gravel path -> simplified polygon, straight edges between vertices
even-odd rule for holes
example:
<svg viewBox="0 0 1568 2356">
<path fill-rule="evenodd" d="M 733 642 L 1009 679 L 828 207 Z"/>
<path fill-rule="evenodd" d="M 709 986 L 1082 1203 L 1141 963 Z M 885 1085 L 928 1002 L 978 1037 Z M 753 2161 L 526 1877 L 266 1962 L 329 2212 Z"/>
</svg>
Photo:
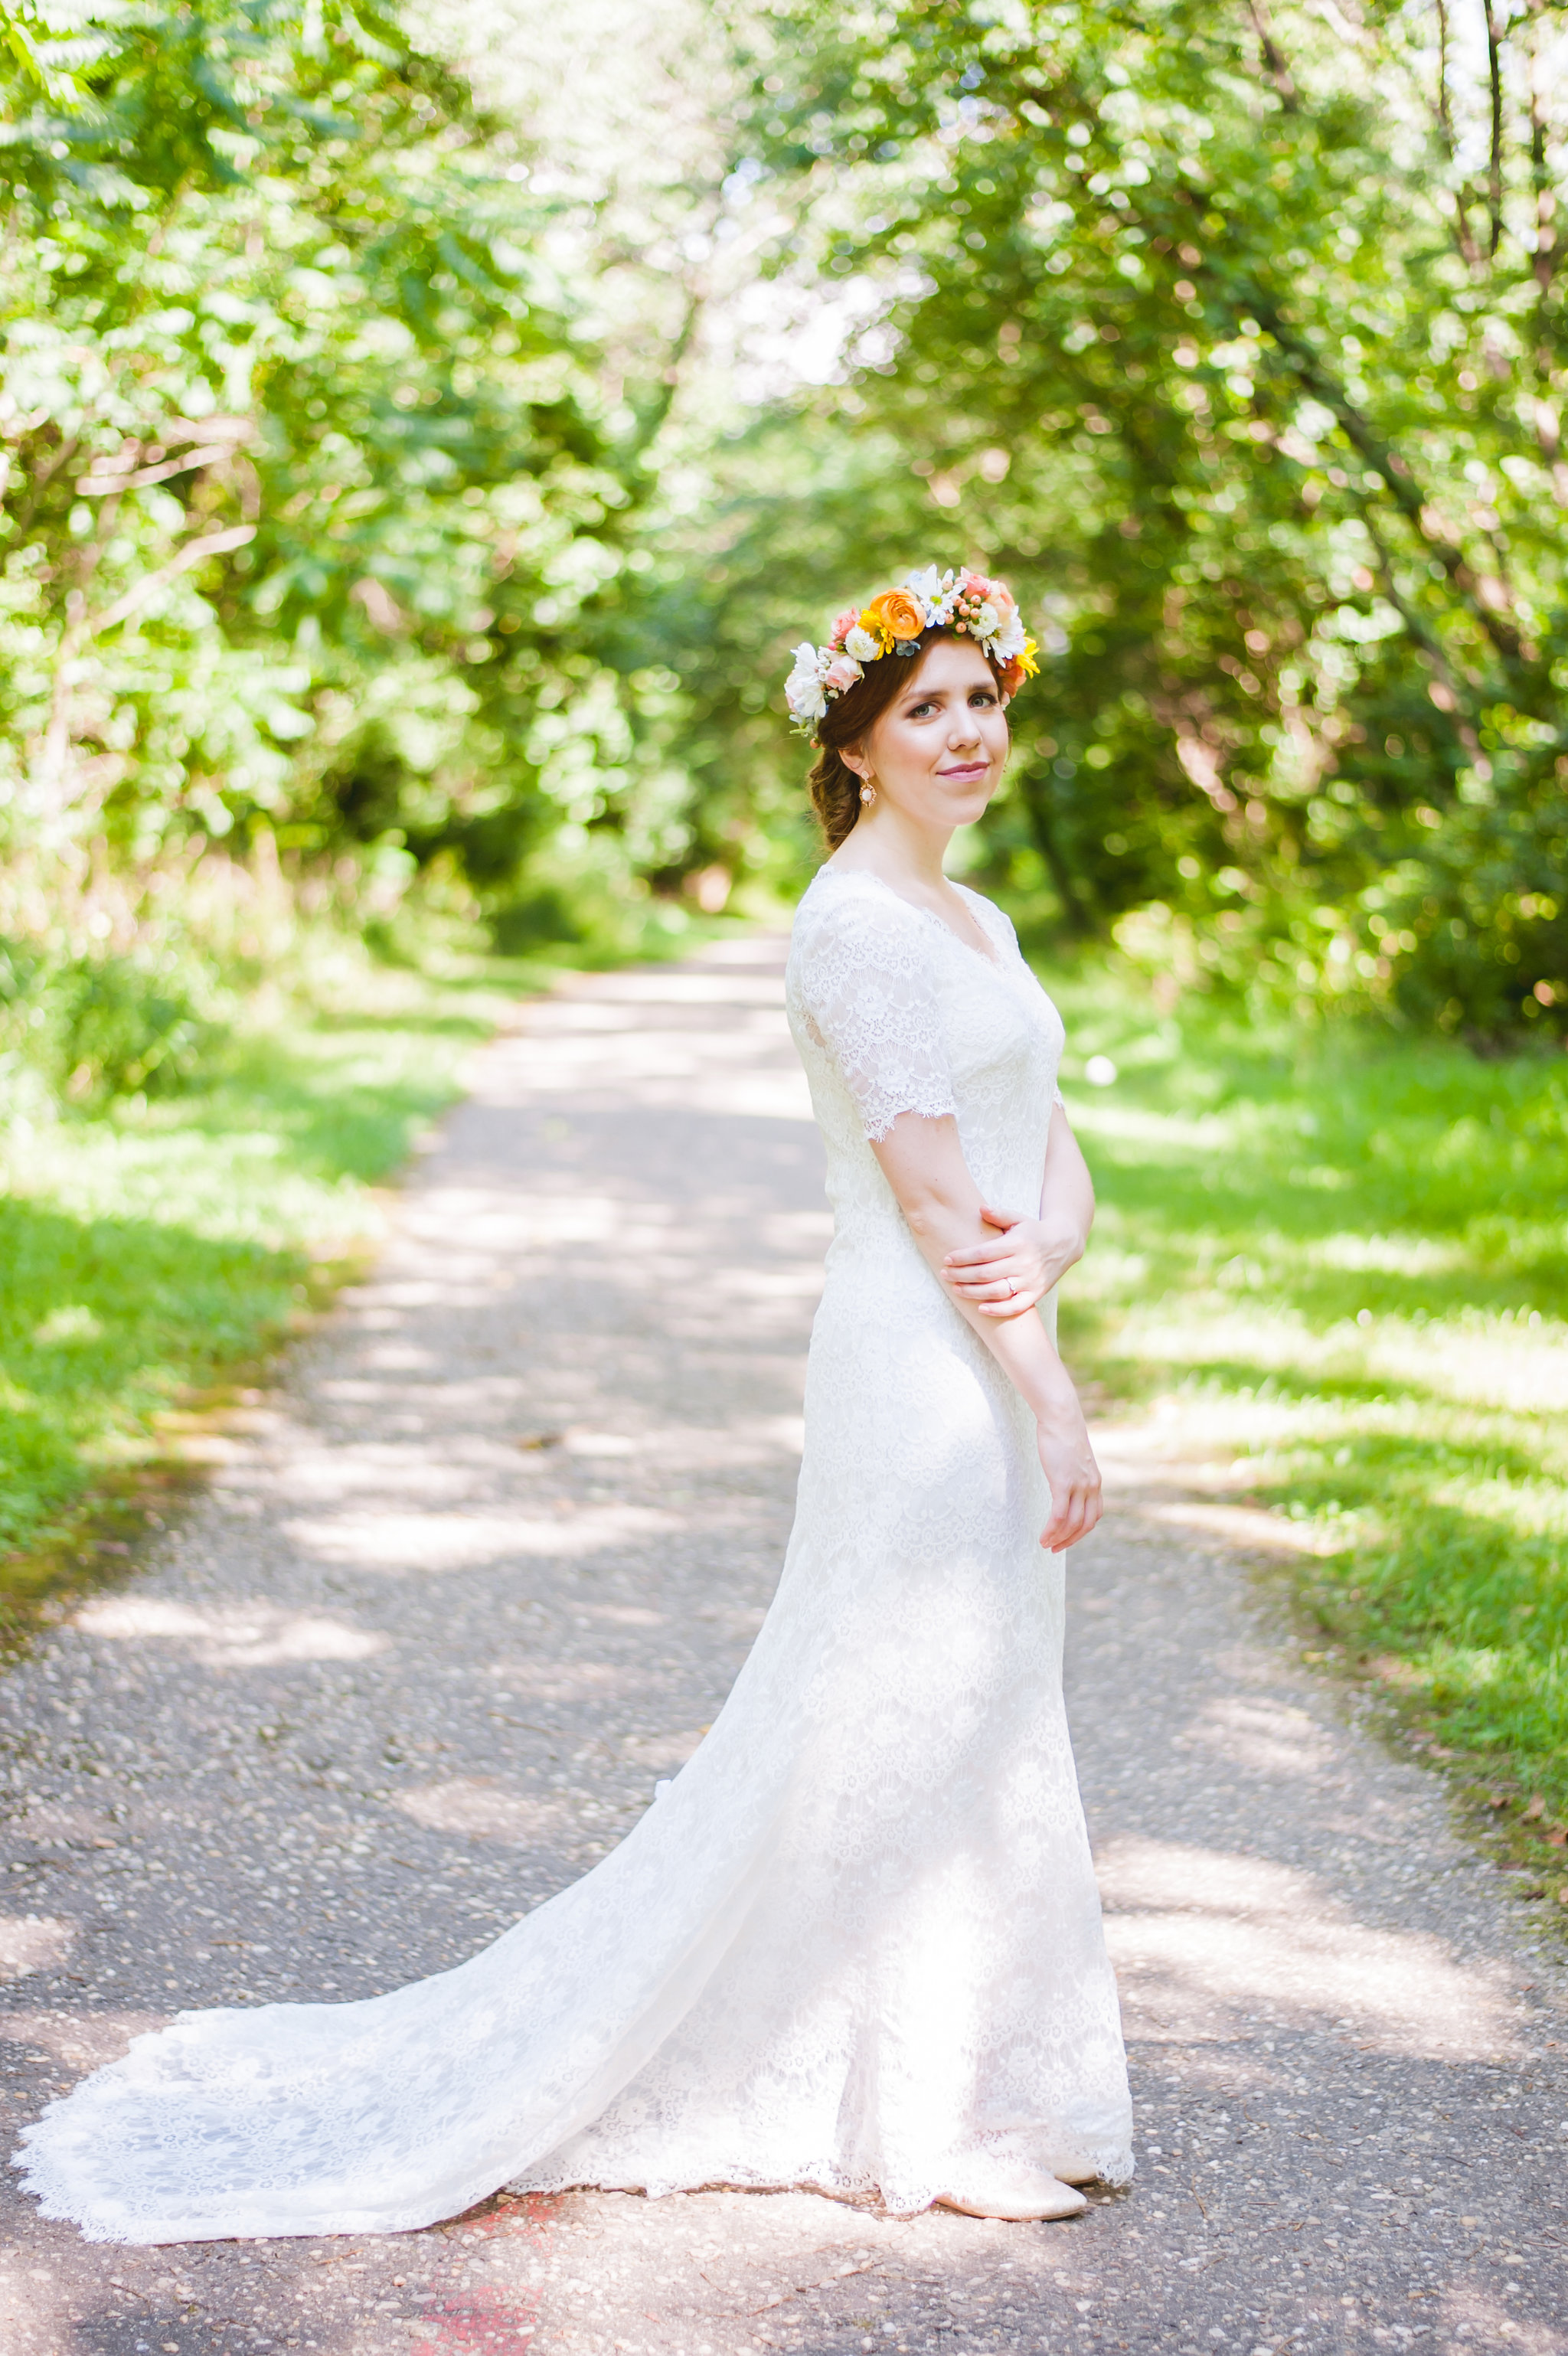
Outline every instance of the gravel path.
<svg viewBox="0 0 1568 2356">
<path fill-rule="evenodd" d="M 791 1515 L 805 1344 L 827 1231 L 816 1139 L 782 1013 L 779 943 L 715 948 L 684 968 L 582 979 L 477 1058 L 472 1088 L 400 1197 L 381 1264 L 240 1420 L 204 1494 L 117 1591 L 101 1594 L 0 1685 L 9 1877 L 0 1920 L 6 2115 L 19 2125 L 53 2092 L 181 2005 L 370 1993 L 453 1963 L 605 1851 L 701 1737 L 762 1619 Z M 291 2347 L 331 2356 L 667 2356 L 774 2349 L 1226 2351 L 1489 2348 L 1568 2352 L 1563 2173 L 1568 2159 L 1568 2014 L 1498 1874 L 1455 1837 L 1436 1783 L 1379 1748 L 1303 1664 L 1244 1567 L 1248 1518 L 1220 1500 L 1176 1423 L 1103 1433 L 1116 1510 L 1073 1561 L 1072 1712 L 1125 2000 L 1139 2116 L 1140 2179 L 1069 2225 L 1008 2227 L 935 2213 L 905 2222 L 807 2194 L 505 2199 L 421 2235 L 129 2251 L 84 2246 L 6 2189 L 0 2221 L 0 2356 L 194 2356 Z"/>
</svg>

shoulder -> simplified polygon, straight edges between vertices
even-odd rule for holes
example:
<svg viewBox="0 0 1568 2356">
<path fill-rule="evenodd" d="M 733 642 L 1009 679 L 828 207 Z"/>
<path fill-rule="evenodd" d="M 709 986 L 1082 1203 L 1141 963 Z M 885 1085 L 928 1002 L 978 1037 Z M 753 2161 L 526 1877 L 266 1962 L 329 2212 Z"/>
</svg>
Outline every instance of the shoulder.
<svg viewBox="0 0 1568 2356">
<path fill-rule="evenodd" d="M 1007 951 L 1020 956 L 1015 927 L 1007 914 L 983 894 L 962 884 L 955 883 L 955 886 L 983 929 L 994 942 Z"/>
<path fill-rule="evenodd" d="M 866 955 L 917 954 L 925 937 L 919 911 L 871 874 L 861 870 L 822 867 L 798 903 L 793 931 L 793 949 L 797 954 L 837 948 L 851 954 L 858 947 Z"/>
<path fill-rule="evenodd" d="M 923 1003 L 929 994 L 931 939 L 920 913 L 872 875 L 856 870 L 828 871 L 820 870 L 797 907 L 786 978 L 786 993 L 795 1006 L 814 1019 L 827 1020 L 835 1010 L 850 1004 Z"/>
</svg>

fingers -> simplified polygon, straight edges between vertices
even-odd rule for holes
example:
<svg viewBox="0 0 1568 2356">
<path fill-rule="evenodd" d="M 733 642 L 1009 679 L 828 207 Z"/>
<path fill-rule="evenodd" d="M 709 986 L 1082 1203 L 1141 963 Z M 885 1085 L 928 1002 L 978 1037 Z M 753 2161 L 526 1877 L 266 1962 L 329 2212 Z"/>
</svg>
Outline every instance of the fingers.
<svg viewBox="0 0 1568 2356">
<path fill-rule="evenodd" d="M 1051 1552 L 1063 1552 L 1091 1533 L 1103 1516 L 1103 1495 L 1097 1484 L 1075 1484 L 1065 1491 L 1060 1504 L 1041 1537 L 1040 1546 Z"/>
<path fill-rule="evenodd" d="M 1038 1283 L 1014 1276 L 1000 1278 L 977 1276 L 963 1280 L 948 1280 L 949 1289 L 962 1300 L 964 1305 L 988 1316 L 1011 1317 L 1035 1306 L 1042 1296 L 1044 1288 Z"/>
<path fill-rule="evenodd" d="M 1023 1270 L 994 1264 L 966 1272 L 950 1272 L 945 1279 L 952 1289 L 973 1300 L 987 1297 L 1006 1297 L 1009 1288 L 1019 1288 L 1023 1280 Z"/>
<path fill-rule="evenodd" d="M 1009 1242 L 999 1236 L 994 1238 L 987 1237 L 974 1246 L 944 1255 L 944 1267 L 958 1267 L 981 1264 L 1006 1257 L 1019 1239 Z M 1021 1224 L 1009 1215 L 982 1213 L 990 1223 L 999 1227 L 1009 1227 Z"/>
<path fill-rule="evenodd" d="M 984 1265 L 989 1260 L 1006 1252 L 1006 1246 L 988 1239 L 976 1246 L 944 1255 L 944 1268 Z M 1003 1232 L 1024 1223 L 1026 1215 L 990 1206 L 981 1206 L 979 1215 L 987 1226 Z"/>
<path fill-rule="evenodd" d="M 978 1314 L 992 1318 L 1007 1319 L 1019 1315 L 1035 1307 L 1041 1296 L 1038 1290 L 1021 1286 L 1014 1294 L 998 1301 L 981 1301 L 971 1304 Z"/>
<path fill-rule="evenodd" d="M 998 1229 L 1006 1229 L 1020 1223 L 1026 1215 L 1006 1211 L 989 1206 L 981 1205 L 979 1215 L 985 1223 Z"/>
<path fill-rule="evenodd" d="M 945 1269 L 990 1266 L 1008 1258 L 1010 1247 L 1000 1239 L 982 1244 L 946 1255 L 943 1263 Z"/>
</svg>

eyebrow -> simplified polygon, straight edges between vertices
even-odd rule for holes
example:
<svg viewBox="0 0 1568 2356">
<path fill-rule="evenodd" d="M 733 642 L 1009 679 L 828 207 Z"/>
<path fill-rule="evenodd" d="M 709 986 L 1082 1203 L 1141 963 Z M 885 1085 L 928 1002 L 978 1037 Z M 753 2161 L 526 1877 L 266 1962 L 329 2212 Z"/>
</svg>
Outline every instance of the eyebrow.
<svg viewBox="0 0 1568 2356">
<path fill-rule="evenodd" d="M 962 690 L 942 689 L 921 690 L 916 686 L 906 691 L 902 700 L 902 708 L 912 708 L 923 701 L 939 700 L 955 692 L 959 692 L 966 696 L 976 692 L 997 693 L 996 681 L 982 682 L 976 680 Z"/>
</svg>

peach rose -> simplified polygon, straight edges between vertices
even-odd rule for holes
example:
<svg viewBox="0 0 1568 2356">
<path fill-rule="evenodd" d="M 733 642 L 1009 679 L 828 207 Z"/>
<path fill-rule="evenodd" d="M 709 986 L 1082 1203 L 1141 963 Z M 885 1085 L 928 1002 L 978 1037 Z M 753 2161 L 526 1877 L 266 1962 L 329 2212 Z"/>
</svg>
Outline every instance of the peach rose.
<svg viewBox="0 0 1568 2356">
<path fill-rule="evenodd" d="M 1014 608 L 1015 601 L 1009 590 L 1000 582 L 972 571 L 965 574 L 964 584 L 965 592 L 970 598 L 993 605 L 1004 619 Z"/>
<path fill-rule="evenodd" d="M 916 600 L 901 589 L 891 589 L 876 598 L 861 616 L 862 625 L 872 629 L 879 628 L 896 643 L 918 638 L 925 627 L 923 613 Z"/>
</svg>

